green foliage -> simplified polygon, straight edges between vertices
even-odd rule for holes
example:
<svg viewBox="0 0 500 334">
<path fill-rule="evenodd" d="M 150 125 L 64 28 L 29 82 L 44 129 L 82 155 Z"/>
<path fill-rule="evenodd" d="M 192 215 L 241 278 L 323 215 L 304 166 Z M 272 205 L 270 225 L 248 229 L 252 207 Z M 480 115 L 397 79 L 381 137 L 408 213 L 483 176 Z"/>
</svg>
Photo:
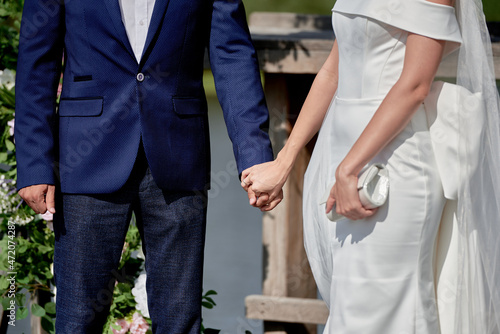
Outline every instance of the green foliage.
<svg viewBox="0 0 500 334">
<path fill-rule="evenodd" d="M 0 173 L 5 176 L 6 179 L 15 179 L 16 175 L 16 171 L 15 148 L 10 131 L 10 127 L 8 123 L 14 119 L 14 88 L 9 89 L 3 85 L 0 84 Z"/>
<path fill-rule="evenodd" d="M 19 42 L 19 36 L 21 16 L 24 0 L 0 0 L 0 69 L 8 68 L 9 69 L 16 69 L 17 57 Z"/>
<path fill-rule="evenodd" d="M 493 21 L 500 22 L 500 1 L 496 0 L 483 0 L 483 7 L 487 21 Z"/>
<path fill-rule="evenodd" d="M 330 15 L 330 11 L 336 2 L 333 0 L 310 0 L 306 1 L 298 0 L 243 0 L 248 14 L 250 14 L 255 11 L 287 12 L 291 12 L 311 14 L 319 14 Z M 500 21 L 500 1 L 496 0 L 482 0 L 485 14 L 488 21 Z"/>
<path fill-rule="evenodd" d="M 248 13 L 256 11 L 290 12 L 314 14 L 322 14 L 329 15 L 335 1 L 331 0 L 310 0 L 306 1 L 300 0 L 244 0 L 245 7 Z"/>
<path fill-rule="evenodd" d="M 217 292 L 213 290 L 208 290 L 202 297 L 202 306 L 208 309 L 212 309 L 216 304 L 212 298 L 209 296 L 216 295 L 217 295 Z"/>
</svg>

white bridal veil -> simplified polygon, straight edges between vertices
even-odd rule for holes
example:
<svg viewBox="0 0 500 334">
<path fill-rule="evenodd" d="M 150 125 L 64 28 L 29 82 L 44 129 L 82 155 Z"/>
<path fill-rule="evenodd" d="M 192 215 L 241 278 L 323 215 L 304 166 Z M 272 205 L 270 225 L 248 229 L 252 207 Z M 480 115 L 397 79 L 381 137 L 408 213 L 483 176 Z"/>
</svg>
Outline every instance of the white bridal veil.
<svg viewBox="0 0 500 334">
<path fill-rule="evenodd" d="M 500 333 L 500 121 L 499 117 L 500 111 L 499 95 L 496 87 L 491 43 L 486 25 L 481 0 L 457 0 L 456 7 L 463 43 L 458 52 L 457 85 L 467 88 L 471 93 L 478 93 L 482 96 L 480 108 L 468 105 L 468 99 L 459 95 L 459 102 L 468 112 L 461 113 L 459 118 L 460 150 L 467 153 L 463 156 L 476 157 L 479 161 L 471 161 L 464 158 L 460 161 L 461 175 L 466 176 L 459 185 L 456 227 L 458 272 L 456 286 L 455 333 Z M 474 119 L 482 120 L 482 127 L 470 126 Z M 478 147 L 473 143 L 479 132 L 481 140 Z"/>
</svg>

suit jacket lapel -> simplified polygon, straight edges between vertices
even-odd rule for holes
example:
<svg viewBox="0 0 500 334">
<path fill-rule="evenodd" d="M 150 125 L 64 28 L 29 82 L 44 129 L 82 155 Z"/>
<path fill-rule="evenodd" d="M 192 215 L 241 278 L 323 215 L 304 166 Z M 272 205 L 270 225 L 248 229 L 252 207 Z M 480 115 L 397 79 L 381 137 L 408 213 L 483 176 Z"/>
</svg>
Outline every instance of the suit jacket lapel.
<svg viewBox="0 0 500 334">
<path fill-rule="evenodd" d="M 141 63 L 145 62 L 144 56 L 148 50 L 162 23 L 170 0 L 156 0 L 150 23 L 146 40 L 141 59 Z"/>
<path fill-rule="evenodd" d="M 118 0 L 103 0 L 106 6 L 112 22 L 114 26 L 120 41 L 127 50 L 132 57 L 133 57 L 134 61 L 137 61 L 134 54 L 133 50 L 131 46 L 126 32 L 125 27 L 122 21 L 121 9 Z M 161 2 L 161 0 L 157 0 L 157 2 Z M 156 11 L 156 5 L 155 8 Z"/>
</svg>

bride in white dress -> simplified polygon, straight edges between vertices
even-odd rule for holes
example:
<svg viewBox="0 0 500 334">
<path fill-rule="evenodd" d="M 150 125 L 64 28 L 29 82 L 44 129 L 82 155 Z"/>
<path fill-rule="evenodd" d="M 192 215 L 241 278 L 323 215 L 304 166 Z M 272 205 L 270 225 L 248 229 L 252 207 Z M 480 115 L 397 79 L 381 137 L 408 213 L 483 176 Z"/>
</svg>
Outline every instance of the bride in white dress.
<svg viewBox="0 0 500 334">
<path fill-rule="evenodd" d="M 498 98 L 491 75 L 491 55 L 484 52 L 489 45 L 481 28 L 485 21 L 478 16 L 478 0 L 461 0 L 458 16 L 452 0 L 338 0 L 334 6 L 332 20 L 336 38 L 332 51 L 315 80 L 289 139 L 275 161 L 250 168 L 242 173 L 242 186 L 249 192 L 250 204 L 267 211 L 273 209 L 282 199 L 281 189 L 300 150 L 321 127 L 304 182 L 304 239 L 309 261 L 320 292 L 331 312 L 324 333 L 344 334 L 349 333 L 399 334 L 414 333 L 499 333 L 500 313 L 499 273 L 500 201 L 495 185 L 500 186 L 498 177 L 500 164 L 498 124 Z M 474 121 L 463 116 L 457 116 L 461 156 L 436 154 L 447 135 L 430 130 L 429 110 L 437 103 L 432 97 L 439 96 L 441 85 L 432 83 L 443 57 L 461 47 L 457 79 L 472 91 L 482 92 L 476 106 L 463 111 L 475 110 Z M 382 208 L 371 210 L 362 207 L 357 192 L 357 175 L 370 163 L 384 163 L 389 171 L 390 182 L 389 199 Z M 326 214 L 335 204 L 337 212 L 347 217 L 336 222 L 328 221 Z M 463 96 L 449 96 L 446 102 L 458 107 L 467 102 Z M 471 36 L 464 27 L 482 34 Z M 441 221 L 445 204 L 448 219 Z M 454 163 L 460 171 L 453 175 Z"/>
</svg>

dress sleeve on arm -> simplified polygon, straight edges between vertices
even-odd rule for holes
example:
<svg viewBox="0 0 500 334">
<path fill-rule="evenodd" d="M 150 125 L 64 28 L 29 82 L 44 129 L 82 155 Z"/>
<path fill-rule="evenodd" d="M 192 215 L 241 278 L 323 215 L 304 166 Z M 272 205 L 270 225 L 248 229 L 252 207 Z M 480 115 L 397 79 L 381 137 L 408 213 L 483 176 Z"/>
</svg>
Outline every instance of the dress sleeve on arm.
<svg viewBox="0 0 500 334">
<path fill-rule="evenodd" d="M 459 27 L 454 8 L 450 6 L 443 5 L 424 0 L 338 0 L 335 5 L 332 11 L 344 14 L 350 14 L 364 16 L 373 19 L 409 32 L 439 40 L 443 40 L 448 42 L 445 48 L 445 55 L 459 47 L 462 41 Z"/>
</svg>

